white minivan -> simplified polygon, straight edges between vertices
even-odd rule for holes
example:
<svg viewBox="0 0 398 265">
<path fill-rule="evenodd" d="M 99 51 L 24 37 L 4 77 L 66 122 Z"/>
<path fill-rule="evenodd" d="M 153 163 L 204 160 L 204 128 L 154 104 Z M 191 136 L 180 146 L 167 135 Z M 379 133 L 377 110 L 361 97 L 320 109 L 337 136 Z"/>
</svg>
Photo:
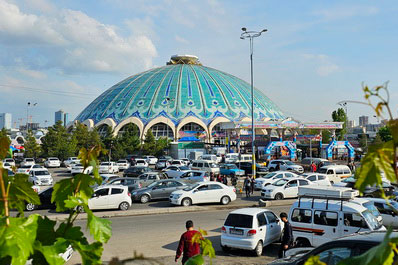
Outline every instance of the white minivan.
<svg viewBox="0 0 398 265">
<path fill-rule="evenodd" d="M 223 251 L 227 251 L 232 248 L 239 249 L 250 250 L 254 251 L 257 256 L 261 256 L 264 247 L 280 240 L 284 224 L 272 211 L 261 208 L 243 208 L 230 212 L 224 223 L 224 225 L 221 229 L 221 246 Z"/>
<path fill-rule="evenodd" d="M 289 221 L 293 229 L 293 235 L 297 247 L 307 247 L 311 246 L 316 247 L 335 239 L 347 235 L 359 232 L 368 231 L 386 231 L 385 227 L 380 223 L 370 210 L 359 204 L 351 201 L 359 192 L 348 188 L 330 187 L 324 187 L 320 186 L 316 188 L 299 188 L 299 198 L 291 207 L 289 214 Z"/>
<path fill-rule="evenodd" d="M 345 165 L 331 165 L 327 166 L 324 166 L 319 169 L 318 168 L 318 173 L 325 174 L 327 175 L 332 185 L 339 182 L 343 179 L 351 176 L 351 171 L 349 167 Z"/>
<path fill-rule="evenodd" d="M 200 155 L 199 160 L 203 160 L 210 161 L 214 163 L 218 163 L 218 159 L 216 155 L 212 154 L 205 154 L 201 156 Z"/>
<path fill-rule="evenodd" d="M 220 172 L 220 168 L 219 167 L 216 163 L 206 160 L 195 160 L 192 162 L 191 169 L 194 170 L 205 171 L 209 173 L 217 174 Z"/>
</svg>

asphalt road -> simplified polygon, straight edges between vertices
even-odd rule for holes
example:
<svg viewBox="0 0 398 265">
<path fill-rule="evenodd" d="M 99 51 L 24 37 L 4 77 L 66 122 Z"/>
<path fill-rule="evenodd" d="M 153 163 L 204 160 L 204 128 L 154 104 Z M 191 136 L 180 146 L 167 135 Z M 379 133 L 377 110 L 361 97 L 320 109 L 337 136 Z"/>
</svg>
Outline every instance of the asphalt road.
<svg viewBox="0 0 398 265">
<path fill-rule="evenodd" d="M 156 258 L 164 264 L 175 264 L 173 259 L 180 235 L 185 231 L 185 222 L 190 219 L 194 222 L 195 228 L 200 228 L 209 232 L 208 237 L 212 242 L 216 250 L 217 257 L 214 264 L 263 264 L 274 259 L 278 248 L 278 244 L 274 244 L 265 248 L 263 257 L 254 257 L 251 252 L 243 251 L 233 251 L 227 254 L 222 252 L 220 246 L 220 230 L 227 215 L 232 210 L 220 210 L 216 211 L 166 214 L 140 216 L 132 216 L 111 218 L 113 235 L 108 243 L 104 246 L 103 261 L 105 262 L 110 261 L 112 257 L 117 257 L 120 259 L 125 259 L 134 256 L 134 252 L 150 258 Z M 268 207 L 277 214 L 283 211 L 288 212 L 289 206 Z M 80 257 L 78 253 L 74 253 L 71 259 L 67 264 L 80 264 Z M 82 227 L 86 227 L 86 220 L 80 220 L 75 223 Z M 90 237 L 86 231 L 86 236 Z M 144 264 L 142 262 L 136 264 Z"/>
</svg>

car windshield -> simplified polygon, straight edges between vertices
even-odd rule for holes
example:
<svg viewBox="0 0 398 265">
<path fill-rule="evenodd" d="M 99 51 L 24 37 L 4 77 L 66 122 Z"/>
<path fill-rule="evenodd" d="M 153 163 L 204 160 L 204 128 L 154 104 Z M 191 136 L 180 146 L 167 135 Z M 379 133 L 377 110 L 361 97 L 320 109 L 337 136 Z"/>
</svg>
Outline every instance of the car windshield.
<svg viewBox="0 0 398 265">
<path fill-rule="evenodd" d="M 151 188 L 158 185 L 159 182 L 154 182 L 152 183 L 146 187 Z"/>
<path fill-rule="evenodd" d="M 266 175 L 261 178 L 269 179 L 276 175 L 278 173 L 270 173 Z"/>
<path fill-rule="evenodd" d="M 380 216 L 380 212 L 378 210 L 375 206 L 373 202 L 366 202 L 368 203 L 364 203 L 363 206 L 366 208 L 376 217 Z"/>
<path fill-rule="evenodd" d="M 49 161 L 57 161 L 59 159 L 55 158 L 49 158 Z"/>
<path fill-rule="evenodd" d="M 107 166 L 111 164 L 107 162 L 106 162 L 104 162 L 99 165 L 103 166 Z"/>
<path fill-rule="evenodd" d="M 35 160 L 31 159 L 25 159 L 26 162 L 33 162 Z"/>
<path fill-rule="evenodd" d="M 288 181 L 284 179 L 279 179 L 281 180 L 278 180 L 271 185 L 275 186 L 281 186 L 285 185 Z"/>
<path fill-rule="evenodd" d="M 49 172 L 47 171 L 35 171 L 35 175 L 38 176 L 49 175 Z"/>
<path fill-rule="evenodd" d="M 182 189 L 185 191 L 190 191 L 198 187 L 200 184 L 193 184 L 195 185 L 187 186 L 189 187 Z"/>
<path fill-rule="evenodd" d="M 367 222 L 369 226 L 372 230 L 376 230 L 380 228 L 382 225 L 376 218 L 369 210 L 365 210 L 362 214 Z"/>
<path fill-rule="evenodd" d="M 250 215 L 240 214 L 229 214 L 224 224 L 225 226 L 229 226 L 243 228 L 252 228 L 253 218 L 254 217 Z"/>
</svg>

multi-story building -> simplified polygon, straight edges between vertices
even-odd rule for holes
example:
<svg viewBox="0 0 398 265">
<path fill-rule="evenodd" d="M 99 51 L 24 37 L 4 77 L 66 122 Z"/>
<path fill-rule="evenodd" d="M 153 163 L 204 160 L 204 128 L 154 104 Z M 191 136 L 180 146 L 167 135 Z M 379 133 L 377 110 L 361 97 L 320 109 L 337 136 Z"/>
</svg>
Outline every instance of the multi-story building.
<svg viewBox="0 0 398 265">
<path fill-rule="evenodd" d="M 12 114 L 10 113 L 0 113 L 0 129 L 4 129 L 3 128 L 7 129 L 11 129 L 12 127 Z"/>
<path fill-rule="evenodd" d="M 63 126 L 66 127 L 69 122 L 69 114 L 64 112 L 63 110 L 58 110 L 60 111 L 55 112 L 55 123 L 59 122 L 57 121 L 62 121 Z"/>
<path fill-rule="evenodd" d="M 367 125 L 368 123 L 369 125 L 369 117 L 367 116 L 360 116 L 359 119 L 359 126 L 363 126 L 363 127 Z"/>
</svg>

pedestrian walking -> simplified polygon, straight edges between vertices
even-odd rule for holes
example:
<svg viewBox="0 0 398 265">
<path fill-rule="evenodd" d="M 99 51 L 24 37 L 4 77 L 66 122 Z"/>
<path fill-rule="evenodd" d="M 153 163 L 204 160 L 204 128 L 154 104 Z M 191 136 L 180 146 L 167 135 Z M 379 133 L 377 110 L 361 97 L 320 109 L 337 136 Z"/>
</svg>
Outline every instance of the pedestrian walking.
<svg viewBox="0 0 398 265">
<path fill-rule="evenodd" d="M 222 183 L 225 185 L 228 185 L 228 180 L 226 175 L 224 175 L 222 179 Z"/>
<path fill-rule="evenodd" d="M 236 190 L 237 182 L 237 177 L 235 175 L 231 178 L 231 182 L 232 186 L 234 186 Z"/>
<path fill-rule="evenodd" d="M 312 160 L 311 167 L 311 172 L 316 172 L 317 168 L 314 162 Z"/>
<path fill-rule="evenodd" d="M 249 176 L 248 176 L 245 178 L 244 185 L 246 196 L 246 197 L 250 197 L 251 185 L 251 181 Z"/>
<path fill-rule="evenodd" d="M 200 234 L 198 231 L 194 230 L 193 223 L 193 221 L 190 220 L 186 221 L 186 232 L 182 234 L 179 243 L 176 253 L 175 260 L 176 263 L 182 254 L 183 255 L 182 260 L 182 264 L 184 265 L 186 261 L 190 258 L 199 254 L 200 254 L 200 245 L 197 243 L 193 243 L 192 240 L 193 236 L 198 233 Z"/>
<path fill-rule="evenodd" d="M 251 193 L 253 196 L 254 192 L 255 182 L 255 178 L 256 177 L 252 176 L 250 182 Z"/>
<path fill-rule="evenodd" d="M 287 250 L 292 247 L 293 243 L 293 236 L 291 224 L 288 221 L 288 215 L 284 212 L 283 211 L 280 215 L 281 220 L 284 222 L 284 226 L 281 243 L 278 255 L 279 258 L 283 258 L 285 254 L 286 250 Z"/>
<path fill-rule="evenodd" d="M 210 174 L 210 181 L 214 181 L 215 179 L 214 174 L 212 171 Z"/>
<path fill-rule="evenodd" d="M 219 173 L 217 176 L 217 180 L 218 182 L 222 183 L 222 177 Z"/>
</svg>

